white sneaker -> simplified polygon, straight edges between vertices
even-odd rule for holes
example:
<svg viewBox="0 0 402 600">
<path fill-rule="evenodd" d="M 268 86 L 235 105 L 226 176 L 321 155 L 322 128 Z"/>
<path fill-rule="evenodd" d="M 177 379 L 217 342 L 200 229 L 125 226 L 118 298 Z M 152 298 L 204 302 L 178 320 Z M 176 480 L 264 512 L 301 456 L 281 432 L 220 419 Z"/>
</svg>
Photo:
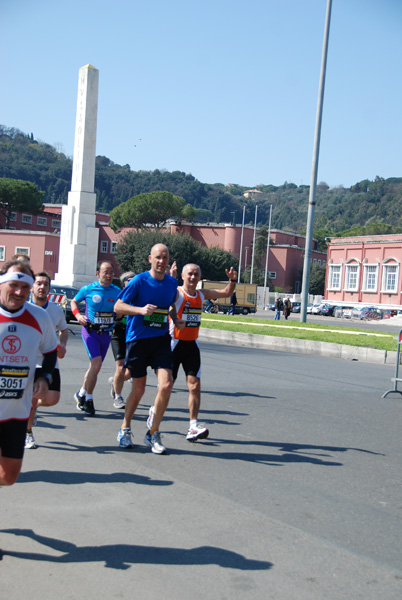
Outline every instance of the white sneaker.
<svg viewBox="0 0 402 600">
<path fill-rule="evenodd" d="M 189 429 L 187 434 L 186 439 L 191 442 L 194 442 L 198 440 L 207 438 L 209 434 L 209 430 L 206 428 L 199 425 L 196 426 Z"/>
<path fill-rule="evenodd" d="M 113 400 L 115 398 L 114 381 L 114 377 L 112 376 L 113 377 L 109 377 L 108 382 L 111 387 L 110 393 Z"/>
<path fill-rule="evenodd" d="M 149 446 L 150 446 L 153 453 L 159 454 L 163 454 L 166 452 L 166 448 L 162 445 L 161 441 L 160 432 L 158 431 L 154 432 L 151 437 L 150 431 L 147 431 L 147 432 L 144 439 L 144 443 Z"/>
<path fill-rule="evenodd" d="M 125 407 L 125 402 L 122 396 L 120 395 L 115 397 L 113 405 L 116 409 L 124 409 Z"/>
<path fill-rule="evenodd" d="M 147 426 L 148 430 L 150 430 L 153 424 L 154 414 L 155 413 L 154 406 L 151 406 L 149 409 L 149 415 L 147 421 Z"/>
<path fill-rule="evenodd" d="M 25 445 L 25 449 L 36 449 L 37 447 L 35 443 L 34 437 L 32 433 L 26 433 Z"/>
<path fill-rule="evenodd" d="M 132 448 L 133 446 L 131 429 L 129 428 L 122 428 L 124 429 L 120 429 L 117 438 L 118 443 L 119 441 L 119 447 L 124 448 Z"/>
</svg>

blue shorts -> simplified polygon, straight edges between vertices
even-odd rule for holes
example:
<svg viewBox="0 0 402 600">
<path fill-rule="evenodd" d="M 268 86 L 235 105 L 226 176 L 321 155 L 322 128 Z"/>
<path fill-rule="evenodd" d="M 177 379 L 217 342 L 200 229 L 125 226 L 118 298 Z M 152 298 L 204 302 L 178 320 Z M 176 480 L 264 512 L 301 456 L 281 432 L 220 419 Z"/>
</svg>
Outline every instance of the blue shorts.
<svg viewBox="0 0 402 600">
<path fill-rule="evenodd" d="M 81 332 L 82 338 L 87 350 L 90 360 L 100 356 L 103 362 L 108 350 L 110 344 L 111 336 L 111 332 L 106 332 L 104 331 L 99 333 L 96 331 L 92 331 L 90 334 L 85 327 L 82 327 Z"/>
<path fill-rule="evenodd" d="M 141 339 L 126 343 L 126 356 L 124 366 L 128 368 L 133 378 L 141 378 L 146 376 L 148 365 L 154 370 L 161 368 L 169 370 L 172 370 L 173 364 L 171 346 L 171 337 L 168 333 L 162 336 Z"/>
</svg>

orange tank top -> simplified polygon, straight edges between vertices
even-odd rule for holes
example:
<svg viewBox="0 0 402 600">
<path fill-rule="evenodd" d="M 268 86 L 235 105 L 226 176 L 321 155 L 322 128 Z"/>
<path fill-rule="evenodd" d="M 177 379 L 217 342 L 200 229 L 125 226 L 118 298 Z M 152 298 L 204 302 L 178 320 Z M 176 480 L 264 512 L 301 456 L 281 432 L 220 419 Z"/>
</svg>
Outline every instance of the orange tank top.
<svg viewBox="0 0 402 600">
<path fill-rule="evenodd" d="M 191 296 L 186 293 L 182 287 L 178 287 L 179 296 L 175 304 L 176 308 L 177 317 L 186 321 L 186 325 L 183 330 L 178 330 L 174 325 L 173 321 L 170 318 L 170 333 L 173 339 L 188 341 L 196 340 L 198 337 L 201 320 L 202 308 L 204 298 L 204 294 L 200 290 L 196 290 L 196 296 Z"/>
</svg>

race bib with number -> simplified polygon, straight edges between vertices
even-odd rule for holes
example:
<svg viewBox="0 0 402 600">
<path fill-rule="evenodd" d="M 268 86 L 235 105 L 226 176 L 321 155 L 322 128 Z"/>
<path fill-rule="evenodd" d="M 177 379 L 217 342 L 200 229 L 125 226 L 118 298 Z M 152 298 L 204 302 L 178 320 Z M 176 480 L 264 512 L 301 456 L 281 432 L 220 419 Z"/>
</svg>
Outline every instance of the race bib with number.
<svg viewBox="0 0 402 600">
<path fill-rule="evenodd" d="M 101 325 L 112 325 L 114 320 L 113 317 L 113 313 L 106 313 L 96 312 L 94 318 L 94 324 Z"/>
<path fill-rule="evenodd" d="M 162 309 L 158 308 L 150 315 L 145 315 L 143 318 L 143 322 L 144 326 L 156 328 L 163 329 L 167 328 L 168 318 L 168 309 Z"/>
<path fill-rule="evenodd" d="M 18 399 L 22 398 L 28 378 L 29 372 L 29 368 L 17 367 L 12 367 L 0 365 L 0 398 L 5 399 Z"/>
<path fill-rule="evenodd" d="M 199 309 L 193 309 L 189 308 L 183 310 L 182 319 L 186 321 L 186 327 L 200 327 L 201 319 L 201 310 Z"/>
</svg>

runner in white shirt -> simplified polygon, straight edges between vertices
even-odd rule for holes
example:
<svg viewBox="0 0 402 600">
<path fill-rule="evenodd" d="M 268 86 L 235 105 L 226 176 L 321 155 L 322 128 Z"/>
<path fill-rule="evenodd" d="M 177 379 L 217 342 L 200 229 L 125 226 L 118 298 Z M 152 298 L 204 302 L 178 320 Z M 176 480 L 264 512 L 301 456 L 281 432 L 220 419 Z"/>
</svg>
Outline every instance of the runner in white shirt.
<svg viewBox="0 0 402 600">
<path fill-rule="evenodd" d="M 27 424 L 32 406 L 40 398 L 45 398 L 57 357 L 57 340 L 52 323 L 46 311 L 32 304 L 26 302 L 33 284 L 32 272 L 29 266 L 15 259 L 6 263 L 0 271 L 0 485 L 11 485 L 16 482 L 22 465 Z M 39 352 L 43 355 L 42 367 L 38 373 L 35 368 Z"/>
<path fill-rule="evenodd" d="M 64 358 L 68 339 L 68 330 L 64 312 L 62 308 L 57 304 L 49 301 L 48 296 L 50 288 L 50 277 L 46 272 L 42 272 L 35 275 L 35 279 L 32 289 L 30 302 L 46 310 L 49 315 L 54 327 L 58 332 L 58 341 L 57 352 L 58 358 Z M 36 408 L 32 409 L 28 422 L 25 444 L 25 449 L 35 449 L 37 446 L 32 432 L 32 428 L 36 423 L 36 409 L 43 406 L 49 407 L 55 405 L 59 402 L 60 396 L 61 382 L 59 365 L 56 361 L 56 366 L 53 372 L 52 379 L 49 389 L 45 398 L 39 398 Z M 40 368 L 43 356 L 39 354 L 37 367 Z"/>
</svg>

